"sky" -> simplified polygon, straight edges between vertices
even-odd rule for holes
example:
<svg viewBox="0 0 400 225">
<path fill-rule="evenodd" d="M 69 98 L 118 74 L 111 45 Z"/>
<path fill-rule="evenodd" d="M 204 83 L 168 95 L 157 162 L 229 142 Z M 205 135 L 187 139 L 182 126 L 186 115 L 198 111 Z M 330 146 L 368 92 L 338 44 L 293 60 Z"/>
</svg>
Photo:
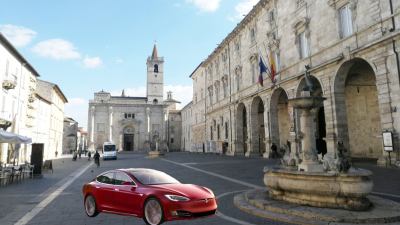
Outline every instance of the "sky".
<svg viewBox="0 0 400 225">
<path fill-rule="evenodd" d="M 68 100 L 65 109 L 66 116 L 72 117 L 83 127 L 87 127 L 88 103 L 93 97 L 94 93 L 103 90 L 119 96 L 124 88 L 127 96 L 146 96 L 146 60 L 151 54 L 154 43 L 157 43 L 158 55 L 164 57 L 164 91 L 173 91 L 173 98 L 182 102 L 181 107 L 192 100 L 192 80 L 188 77 L 193 71 L 217 46 L 234 28 L 259 0 L 57 0 L 38 0 L 32 1 L 22 0 L 4 1 L 0 10 L 0 31 L 17 49 L 39 73 L 41 79 L 58 84 Z"/>
</svg>

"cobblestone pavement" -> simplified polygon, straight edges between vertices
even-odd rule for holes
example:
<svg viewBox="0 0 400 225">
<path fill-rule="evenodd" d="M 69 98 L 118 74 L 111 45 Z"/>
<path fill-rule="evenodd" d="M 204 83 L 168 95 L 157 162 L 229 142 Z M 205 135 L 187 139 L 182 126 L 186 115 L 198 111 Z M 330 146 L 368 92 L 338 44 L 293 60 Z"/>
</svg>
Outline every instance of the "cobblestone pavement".
<svg viewBox="0 0 400 225">
<path fill-rule="evenodd" d="M 181 153 L 170 153 L 160 159 L 148 159 L 145 154 L 122 153 L 116 161 L 101 161 L 101 168 L 96 168 L 93 164 L 66 188 L 51 202 L 26 223 L 30 225 L 49 224 L 119 224 L 145 224 L 141 219 L 108 214 L 101 214 L 93 219 L 86 216 L 83 209 L 81 188 L 83 184 L 89 181 L 101 172 L 116 168 L 139 167 L 158 169 L 170 174 L 184 183 L 193 183 L 206 186 L 212 189 L 219 198 L 219 209 L 220 215 L 211 217 L 188 221 L 177 221 L 167 223 L 172 225 L 185 224 L 208 224 L 212 225 L 231 224 L 253 225 L 260 224 L 285 224 L 252 216 L 242 212 L 233 206 L 233 196 L 238 192 L 258 187 L 264 187 L 262 167 L 275 165 L 277 161 L 258 158 L 230 157 L 209 154 Z M 54 174 L 46 172 L 42 179 L 32 179 L 0 188 L 0 225 L 14 224 L 32 209 L 38 209 L 37 204 L 70 179 L 69 175 L 85 168 L 89 163 L 85 158 L 74 162 L 69 159 L 54 160 Z M 372 170 L 374 174 L 373 178 L 375 183 L 374 191 L 382 197 L 389 198 L 400 202 L 400 169 L 379 168 L 370 164 L 360 163 L 356 165 Z"/>
</svg>

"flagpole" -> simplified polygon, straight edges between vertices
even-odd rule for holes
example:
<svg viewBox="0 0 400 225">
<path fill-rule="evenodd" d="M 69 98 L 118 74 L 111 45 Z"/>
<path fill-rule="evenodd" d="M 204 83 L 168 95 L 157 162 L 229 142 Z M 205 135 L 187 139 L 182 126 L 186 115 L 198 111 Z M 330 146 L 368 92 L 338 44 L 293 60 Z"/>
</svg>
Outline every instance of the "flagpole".
<svg viewBox="0 0 400 225">
<path fill-rule="evenodd" d="M 258 47 L 258 46 L 257 44 L 257 49 L 262 60 L 268 63 L 269 61 L 269 57 L 268 60 L 267 62 L 265 59 L 264 59 L 260 50 Z M 272 81 L 271 77 L 272 79 L 272 75 L 270 69 L 269 70 L 268 66 L 266 66 L 268 78 L 269 77 Z M 268 57 L 268 53 L 267 56 Z"/>
</svg>

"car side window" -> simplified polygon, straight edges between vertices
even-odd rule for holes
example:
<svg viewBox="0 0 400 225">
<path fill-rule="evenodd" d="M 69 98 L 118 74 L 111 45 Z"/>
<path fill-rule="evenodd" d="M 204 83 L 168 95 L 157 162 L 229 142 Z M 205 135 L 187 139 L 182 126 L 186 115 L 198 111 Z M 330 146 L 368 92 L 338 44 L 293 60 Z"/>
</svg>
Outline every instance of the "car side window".
<svg viewBox="0 0 400 225">
<path fill-rule="evenodd" d="M 122 172 L 116 172 L 115 177 L 115 185 L 121 185 L 127 182 L 131 183 L 129 184 L 132 185 L 136 185 L 129 176 L 125 174 Z"/>
<path fill-rule="evenodd" d="M 107 184 L 114 184 L 114 173 L 110 172 L 108 173 L 103 174 L 99 176 L 98 176 L 96 180 L 99 182 Z"/>
</svg>

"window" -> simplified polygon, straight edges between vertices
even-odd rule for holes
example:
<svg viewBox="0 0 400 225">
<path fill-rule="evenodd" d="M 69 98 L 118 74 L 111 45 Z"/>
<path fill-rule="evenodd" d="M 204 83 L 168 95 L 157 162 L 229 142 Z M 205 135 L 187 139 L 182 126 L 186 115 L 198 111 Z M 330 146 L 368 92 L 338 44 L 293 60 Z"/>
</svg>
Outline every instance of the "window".
<svg viewBox="0 0 400 225">
<path fill-rule="evenodd" d="M 220 140 L 220 126 L 218 123 L 217 128 L 217 139 Z"/>
<path fill-rule="evenodd" d="M 251 43 L 255 43 L 256 36 L 255 31 L 254 27 L 253 29 L 252 27 L 250 30 L 250 37 Z"/>
<path fill-rule="evenodd" d="M 155 64 L 154 67 L 154 72 L 157 73 L 159 72 L 158 65 L 159 64 Z"/>
<path fill-rule="evenodd" d="M 9 71 L 9 62 L 7 59 L 6 64 L 5 77 L 8 77 Z"/>
<path fill-rule="evenodd" d="M 156 99 L 154 99 L 153 102 L 153 104 L 158 104 L 158 100 Z"/>
<path fill-rule="evenodd" d="M 174 138 L 171 138 L 171 139 L 170 143 L 174 143 Z"/>
<path fill-rule="evenodd" d="M 301 59 L 305 58 L 309 56 L 309 50 L 307 37 L 305 32 L 306 31 L 302 32 L 298 35 L 299 44 L 300 56 Z"/>
<path fill-rule="evenodd" d="M 340 34 L 341 38 L 344 38 L 349 36 L 353 33 L 352 20 L 352 13 L 350 8 L 350 4 L 346 4 L 346 5 L 339 9 Z"/>
<path fill-rule="evenodd" d="M 225 139 L 228 139 L 228 122 L 225 122 Z"/>
<path fill-rule="evenodd" d="M 210 128 L 210 140 L 213 140 L 213 129 L 211 125 Z"/>
<path fill-rule="evenodd" d="M 127 175 L 122 172 L 116 172 L 115 175 L 114 184 L 117 185 L 136 185 L 132 180 L 132 179 L 127 176 L 129 175 Z"/>
<path fill-rule="evenodd" d="M 113 179 L 114 173 L 112 172 L 111 172 L 98 176 L 96 180 L 101 183 L 110 184 L 114 184 L 114 177 Z"/>
<path fill-rule="evenodd" d="M 236 90 L 239 91 L 240 89 L 240 75 L 236 75 Z"/>
</svg>

